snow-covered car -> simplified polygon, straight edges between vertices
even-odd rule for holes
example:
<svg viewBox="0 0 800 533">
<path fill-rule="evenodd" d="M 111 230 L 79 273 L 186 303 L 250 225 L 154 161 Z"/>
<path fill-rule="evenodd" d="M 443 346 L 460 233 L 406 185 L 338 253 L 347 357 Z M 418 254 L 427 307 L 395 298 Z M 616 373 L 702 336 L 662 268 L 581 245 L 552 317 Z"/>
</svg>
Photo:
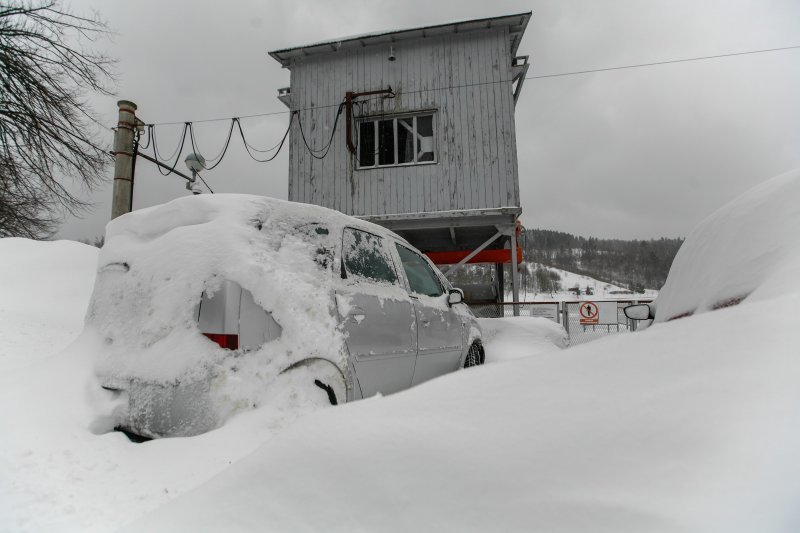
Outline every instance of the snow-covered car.
<svg viewBox="0 0 800 533">
<path fill-rule="evenodd" d="M 401 237 L 377 225 L 321 207 L 247 195 L 216 195 L 184 198 L 127 214 L 108 224 L 86 326 L 95 330 L 104 346 L 95 370 L 103 387 L 119 396 L 113 420 L 120 429 L 146 437 L 191 436 L 216 428 L 237 411 L 259 406 L 268 390 L 281 379 L 295 380 L 290 393 L 315 396 L 333 404 L 396 392 L 460 368 L 482 364 L 485 358 L 479 325 L 463 301 L 463 296 L 423 254 Z"/>
<path fill-rule="evenodd" d="M 739 197 L 704 220 L 692 231 L 676 255 L 667 279 L 656 300 L 652 303 L 627 306 L 624 310 L 626 317 L 635 320 L 650 320 L 654 323 L 661 323 L 702 313 L 735 306 L 751 299 L 766 291 L 762 287 L 766 280 L 785 274 L 786 265 L 793 264 L 790 257 L 798 248 L 790 245 L 798 240 L 797 228 L 786 222 L 797 217 L 800 194 L 800 179 L 795 171 L 774 178 Z"/>
</svg>

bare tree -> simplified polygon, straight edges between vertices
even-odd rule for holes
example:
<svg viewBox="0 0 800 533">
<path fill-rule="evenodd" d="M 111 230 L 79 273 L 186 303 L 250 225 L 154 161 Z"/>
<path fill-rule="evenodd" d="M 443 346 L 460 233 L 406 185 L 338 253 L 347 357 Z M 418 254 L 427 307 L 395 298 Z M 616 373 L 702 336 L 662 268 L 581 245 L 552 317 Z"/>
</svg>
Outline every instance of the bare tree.
<svg viewBox="0 0 800 533">
<path fill-rule="evenodd" d="M 107 33 L 107 27 L 95 14 L 91 19 L 75 15 L 63 8 L 58 0 L 0 0 L 0 236 L 18 236 L 42 238 L 52 235 L 64 213 L 77 214 L 89 206 L 65 186 L 65 179 L 72 179 L 89 190 L 102 180 L 104 166 L 110 160 L 106 151 L 95 138 L 95 126 L 100 124 L 86 100 L 86 93 L 112 94 L 107 83 L 113 80 L 112 60 L 85 47 Z"/>
</svg>

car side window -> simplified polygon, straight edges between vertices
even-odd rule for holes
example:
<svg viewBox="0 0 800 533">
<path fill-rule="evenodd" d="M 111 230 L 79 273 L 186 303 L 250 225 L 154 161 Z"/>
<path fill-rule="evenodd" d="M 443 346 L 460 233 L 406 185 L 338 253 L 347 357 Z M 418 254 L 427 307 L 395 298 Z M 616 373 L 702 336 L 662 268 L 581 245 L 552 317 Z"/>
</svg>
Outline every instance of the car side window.
<svg viewBox="0 0 800 533">
<path fill-rule="evenodd" d="M 401 245 L 396 244 L 397 250 L 401 260 L 410 288 L 413 293 L 430 296 L 440 296 L 443 292 L 443 288 L 437 276 L 426 260 L 421 256 L 415 252 Z"/>
<path fill-rule="evenodd" d="M 398 284 L 398 279 L 391 258 L 387 252 L 382 238 L 370 233 L 352 228 L 345 228 L 343 235 L 343 264 L 348 277 L 362 278 L 377 282 L 382 282 L 394 284 Z"/>
</svg>

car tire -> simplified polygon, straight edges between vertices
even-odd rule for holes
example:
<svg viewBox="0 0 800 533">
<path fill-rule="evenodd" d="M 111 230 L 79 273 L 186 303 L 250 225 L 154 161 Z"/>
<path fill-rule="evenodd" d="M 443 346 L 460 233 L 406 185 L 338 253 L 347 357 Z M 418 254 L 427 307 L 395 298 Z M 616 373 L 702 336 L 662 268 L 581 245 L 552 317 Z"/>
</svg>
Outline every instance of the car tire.
<svg viewBox="0 0 800 533">
<path fill-rule="evenodd" d="M 464 368 L 482 365 L 484 362 L 485 357 L 483 349 L 480 343 L 474 342 L 470 347 L 464 362 Z"/>
</svg>

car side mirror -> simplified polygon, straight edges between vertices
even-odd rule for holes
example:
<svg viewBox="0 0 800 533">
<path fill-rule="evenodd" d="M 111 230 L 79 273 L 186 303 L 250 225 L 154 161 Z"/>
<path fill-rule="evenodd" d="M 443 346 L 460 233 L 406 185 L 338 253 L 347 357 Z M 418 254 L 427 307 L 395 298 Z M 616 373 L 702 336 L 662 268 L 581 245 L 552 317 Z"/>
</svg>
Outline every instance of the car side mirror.
<svg viewBox="0 0 800 533">
<path fill-rule="evenodd" d="M 462 290 L 458 288 L 453 288 L 448 290 L 448 304 L 452 306 L 456 304 L 464 302 L 464 294 Z"/>
<path fill-rule="evenodd" d="M 649 304 L 637 304 L 626 306 L 623 310 L 624 314 L 628 319 L 637 320 L 646 320 L 654 318 L 652 315 L 652 310 Z"/>
</svg>

